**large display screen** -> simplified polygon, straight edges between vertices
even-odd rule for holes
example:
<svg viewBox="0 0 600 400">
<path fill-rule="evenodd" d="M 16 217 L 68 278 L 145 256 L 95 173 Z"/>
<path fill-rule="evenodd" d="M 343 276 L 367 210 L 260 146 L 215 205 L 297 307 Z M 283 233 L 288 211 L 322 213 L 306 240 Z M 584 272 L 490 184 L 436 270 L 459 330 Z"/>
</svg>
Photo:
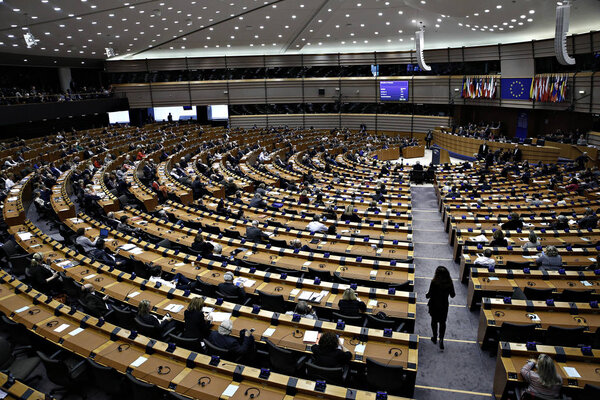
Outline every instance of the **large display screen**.
<svg viewBox="0 0 600 400">
<path fill-rule="evenodd" d="M 408 101 L 409 93 L 409 81 L 380 81 L 380 101 Z"/>
<path fill-rule="evenodd" d="M 130 111 L 118 111 L 116 112 L 108 112 L 109 119 L 109 123 L 111 124 L 122 123 L 130 123 L 129 112 Z"/>
<path fill-rule="evenodd" d="M 160 122 L 167 121 L 169 113 L 171 113 L 172 119 L 174 121 L 193 119 L 197 118 L 196 106 L 189 107 L 185 106 L 179 106 L 177 107 L 154 107 L 154 118 L 156 122 Z"/>
<path fill-rule="evenodd" d="M 208 120 L 228 120 L 229 118 L 228 110 L 228 106 L 226 105 L 211 105 L 207 107 L 207 116 Z"/>
</svg>

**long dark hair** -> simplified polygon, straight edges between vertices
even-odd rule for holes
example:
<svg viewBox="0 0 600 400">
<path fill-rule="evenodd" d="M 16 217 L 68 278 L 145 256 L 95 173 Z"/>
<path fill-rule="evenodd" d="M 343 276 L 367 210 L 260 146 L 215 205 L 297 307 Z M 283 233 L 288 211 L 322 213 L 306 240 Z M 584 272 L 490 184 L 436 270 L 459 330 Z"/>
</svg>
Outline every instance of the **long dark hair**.
<svg viewBox="0 0 600 400">
<path fill-rule="evenodd" d="M 435 271 L 434 278 L 433 276 L 432 284 L 435 284 L 441 286 L 441 287 L 450 286 L 452 285 L 452 281 L 448 269 L 444 266 L 438 266 Z"/>
</svg>

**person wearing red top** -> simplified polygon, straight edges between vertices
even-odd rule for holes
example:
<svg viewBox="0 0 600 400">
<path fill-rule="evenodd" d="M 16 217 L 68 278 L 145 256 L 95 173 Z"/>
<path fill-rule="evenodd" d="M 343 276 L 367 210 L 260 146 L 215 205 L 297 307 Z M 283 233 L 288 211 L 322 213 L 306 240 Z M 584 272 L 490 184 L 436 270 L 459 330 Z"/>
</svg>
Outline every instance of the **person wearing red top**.
<svg viewBox="0 0 600 400">
<path fill-rule="evenodd" d="M 143 151 L 143 149 L 140 149 L 137 154 L 136 159 L 138 161 L 139 161 L 146 157 L 146 156 Z"/>
</svg>

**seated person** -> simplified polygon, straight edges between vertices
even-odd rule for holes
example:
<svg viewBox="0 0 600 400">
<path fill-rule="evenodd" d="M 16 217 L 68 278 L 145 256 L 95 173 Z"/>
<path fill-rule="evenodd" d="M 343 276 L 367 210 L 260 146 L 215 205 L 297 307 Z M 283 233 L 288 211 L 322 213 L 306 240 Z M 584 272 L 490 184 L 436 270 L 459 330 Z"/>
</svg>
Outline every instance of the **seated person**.
<svg viewBox="0 0 600 400">
<path fill-rule="evenodd" d="M 314 219 L 309 223 L 308 224 L 305 229 L 313 233 L 323 232 L 327 232 L 327 226 L 321 222 L 319 217 L 320 216 L 316 215 L 312 218 Z"/>
<path fill-rule="evenodd" d="M 490 246 L 495 247 L 507 247 L 508 243 L 506 239 L 502 230 L 498 229 L 493 234 L 493 239 L 490 243 Z"/>
<path fill-rule="evenodd" d="M 253 220 L 250 227 L 247 227 L 246 230 L 245 236 L 247 240 L 257 243 L 261 243 L 263 239 L 268 239 L 269 236 L 261 231 L 259 227 L 258 229 L 258 224 L 259 224 L 257 220 Z"/>
<path fill-rule="evenodd" d="M 201 233 L 199 231 L 195 237 L 191 247 L 191 249 L 197 251 L 202 257 L 212 254 L 214 247 L 210 242 L 204 240 L 204 239 Z"/>
<path fill-rule="evenodd" d="M 589 228 L 594 229 L 597 227 L 598 223 L 598 218 L 592 209 L 588 207 L 585 211 L 584 216 L 583 218 L 578 221 L 578 225 L 580 229 L 587 229 Z"/>
<path fill-rule="evenodd" d="M 83 228 L 79 228 L 76 232 L 76 236 L 75 243 L 82 246 L 83 250 L 87 253 L 96 248 L 96 244 L 98 240 L 98 238 L 97 238 L 93 241 L 92 241 L 86 236 L 85 235 L 85 229 Z"/>
<path fill-rule="evenodd" d="M 52 268 L 43 262 L 43 257 L 41 253 L 35 253 L 32 258 L 30 266 L 26 268 L 26 275 L 32 286 L 37 290 L 43 293 L 53 294 L 59 292 L 61 288 L 60 279 L 61 279 L 59 273 L 51 269 Z"/>
<path fill-rule="evenodd" d="M 266 201 L 262 199 L 262 197 L 260 194 L 256 193 L 255 194 L 253 198 L 250 202 L 249 205 L 250 207 L 265 208 L 267 205 Z"/>
<path fill-rule="evenodd" d="M 550 226 L 551 229 L 557 230 L 561 230 L 568 229 L 569 226 L 568 223 L 567 217 L 564 215 L 559 215 L 556 222 L 552 223 Z"/>
<path fill-rule="evenodd" d="M 234 276 L 232 272 L 226 272 L 223 277 L 224 282 L 219 284 L 217 290 L 220 293 L 225 296 L 237 297 L 239 302 L 243 302 L 245 300 L 246 296 L 245 290 L 241 287 L 237 286 L 233 283 Z"/>
<path fill-rule="evenodd" d="M 205 339 L 210 334 L 210 330 L 212 318 L 209 316 L 205 316 L 202 310 L 204 305 L 204 299 L 201 297 L 194 297 L 190 302 L 187 309 L 184 312 L 184 329 L 183 336 L 189 338 Z"/>
<path fill-rule="evenodd" d="M 228 349 L 233 359 L 236 359 L 241 356 L 248 356 L 248 354 L 253 352 L 254 346 L 254 338 L 251 332 L 245 329 L 240 332 L 240 338 L 236 338 L 231 336 L 233 328 L 233 324 L 231 320 L 227 319 L 222 322 L 216 331 L 211 331 L 207 339 L 212 344 L 218 347 Z"/>
<path fill-rule="evenodd" d="M 376 201 L 371 201 L 368 209 L 366 210 L 369 212 L 381 212 L 380 208 L 378 207 Z"/>
<path fill-rule="evenodd" d="M 313 345 L 311 348 L 314 364 L 322 367 L 331 368 L 342 367 L 347 368 L 352 358 L 352 353 L 345 348 L 335 333 L 327 331 L 321 334 L 317 344 Z"/>
<path fill-rule="evenodd" d="M 545 250 L 541 254 L 535 261 L 537 265 L 545 268 L 551 270 L 558 270 L 562 265 L 562 257 L 558 253 L 558 251 L 555 246 L 547 246 Z"/>
<path fill-rule="evenodd" d="M 366 310 L 366 306 L 363 301 L 359 300 L 354 290 L 349 288 L 344 291 L 342 298 L 338 303 L 339 312 L 344 315 L 349 316 L 357 316 L 361 313 L 364 313 Z"/>
<path fill-rule="evenodd" d="M 529 385 L 526 390 L 529 393 L 539 399 L 559 399 L 563 381 L 561 377 L 557 372 L 553 361 L 547 354 L 539 354 L 537 361 L 530 359 L 521 369 L 520 373 L 523 378 Z"/>
<path fill-rule="evenodd" d="M 310 247 L 306 245 L 302 245 L 302 243 L 300 239 L 294 239 L 290 241 L 290 245 L 291 249 L 298 249 L 301 251 L 310 251 Z"/>
<path fill-rule="evenodd" d="M 532 248 L 536 248 L 541 245 L 535 232 L 531 230 L 528 237 L 528 241 L 521 246 L 525 249 Z"/>
<path fill-rule="evenodd" d="M 299 198 L 299 203 L 302 204 L 310 204 L 310 200 L 308 196 L 308 192 L 305 190 L 303 190 L 300 195 Z"/>
<path fill-rule="evenodd" d="M 352 206 L 348 205 L 345 209 L 343 213 L 340 218 L 341 221 L 347 221 L 360 223 L 361 219 L 359 215 L 355 213 Z"/>
<path fill-rule="evenodd" d="M 327 218 L 335 221 L 338 217 L 332 205 L 328 205 L 325 209 L 323 213 L 323 216 Z"/>
<path fill-rule="evenodd" d="M 142 322 L 146 324 L 151 325 L 159 329 L 163 332 L 174 326 L 174 321 L 169 315 L 165 315 L 164 317 L 159 320 L 156 316 L 150 313 L 151 308 L 151 304 L 149 300 L 144 299 L 139 303 L 138 307 L 138 311 L 137 318 Z"/>
<path fill-rule="evenodd" d="M 523 227 L 523 222 L 520 217 L 518 213 L 514 212 L 510 214 L 510 220 L 509 220 L 501 225 L 502 230 L 511 230 L 522 229 Z"/>
<path fill-rule="evenodd" d="M 108 301 L 109 297 L 107 294 L 102 297 L 98 296 L 95 292 L 93 285 L 89 283 L 83 285 L 81 289 L 83 293 L 82 302 L 91 315 L 97 317 L 101 317 L 109 311 L 109 307 L 106 302 Z"/>
<path fill-rule="evenodd" d="M 129 235 L 136 234 L 134 233 L 138 233 L 141 231 L 139 228 L 135 228 L 128 225 L 128 223 L 129 217 L 126 215 L 122 215 L 119 220 L 119 224 L 117 226 L 117 230 L 122 233 Z"/>
<path fill-rule="evenodd" d="M 127 260 L 120 257 L 115 256 L 108 253 L 105 248 L 105 240 L 99 237 L 96 241 L 96 248 L 95 248 L 88 252 L 88 255 L 95 260 L 106 265 L 119 268 L 128 262 Z"/>
<path fill-rule="evenodd" d="M 148 271 L 150 275 L 149 280 L 150 282 L 159 283 L 162 285 L 172 288 L 176 288 L 182 290 L 191 290 L 195 288 L 196 281 L 192 281 L 180 273 L 178 273 L 174 276 L 172 280 L 162 279 L 162 270 L 160 266 L 149 264 Z"/>
<path fill-rule="evenodd" d="M 291 315 L 295 314 L 299 315 L 303 318 L 314 319 L 314 320 L 318 319 L 317 314 L 307 302 L 303 300 L 299 300 L 297 304 L 294 310 L 295 311 L 287 311 L 286 313 L 287 315 Z"/>
<path fill-rule="evenodd" d="M 486 250 L 485 248 L 483 255 L 478 257 L 474 262 L 475 265 L 479 265 L 485 267 L 494 267 L 496 262 L 495 258 L 492 257 L 492 250 L 488 248 Z"/>
</svg>

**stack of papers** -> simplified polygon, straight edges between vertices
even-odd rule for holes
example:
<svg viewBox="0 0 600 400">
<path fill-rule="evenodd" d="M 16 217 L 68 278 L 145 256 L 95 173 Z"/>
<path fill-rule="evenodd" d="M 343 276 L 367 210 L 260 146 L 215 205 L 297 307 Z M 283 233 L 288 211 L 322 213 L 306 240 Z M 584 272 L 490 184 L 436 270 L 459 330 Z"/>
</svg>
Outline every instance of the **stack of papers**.
<svg viewBox="0 0 600 400">
<path fill-rule="evenodd" d="M 488 242 L 488 240 L 485 235 L 477 235 L 479 236 L 470 237 L 471 242 L 472 241 L 479 242 Z"/>
<path fill-rule="evenodd" d="M 252 287 L 256 282 L 255 280 L 251 280 L 246 278 L 241 277 L 237 277 L 233 282 L 236 286 L 240 287 L 241 286 L 248 288 L 248 287 Z"/>
<path fill-rule="evenodd" d="M 184 307 L 184 305 L 180 304 L 170 304 L 163 308 L 166 310 L 175 313 L 177 313 L 181 311 Z"/>
<path fill-rule="evenodd" d="M 300 294 L 300 289 L 296 288 L 290 291 L 290 296 L 294 297 L 298 295 L 299 292 Z"/>
<path fill-rule="evenodd" d="M 316 343 L 318 338 L 318 331 L 306 331 L 303 338 L 303 342 L 308 343 Z"/>
<path fill-rule="evenodd" d="M 209 315 L 212 317 L 212 321 L 216 323 L 217 322 L 221 322 L 230 319 L 231 315 L 231 313 L 223 312 L 213 312 Z"/>
<path fill-rule="evenodd" d="M 271 337 L 275 331 L 275 328 L 268 328 L 263 332 L 262 336 L 265 337 Z"/>
<path fill-rule="evenodd" d="M 21 232 L 17 234 L 21 240 L 27 240 L 31 239 L 32 235 L 31 233 L 27 232 Z"/>
<path fill-rule="evenodd" d="M 128 243 L 128 244 L 123 245 L 119 247 L 121 249 L 126 251 L 133 250 L 131 249 L 136 248 L 135 244 Z"/>
</svg>

